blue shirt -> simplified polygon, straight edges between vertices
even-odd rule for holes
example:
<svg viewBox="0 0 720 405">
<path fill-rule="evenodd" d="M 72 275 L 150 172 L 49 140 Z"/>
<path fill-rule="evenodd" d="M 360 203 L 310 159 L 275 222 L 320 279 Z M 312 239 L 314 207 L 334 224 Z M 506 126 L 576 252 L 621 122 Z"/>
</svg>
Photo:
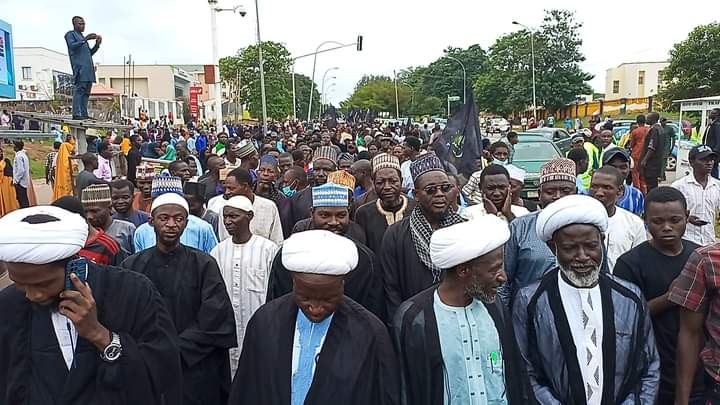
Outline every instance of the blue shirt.
<svg viewBox="0 0 720 405">
<path fill-rule="evenodd" d="M 133 224 L 137 227 L 139 227 L 144 224 L 148 222 L 149 216 L 146 212 L 135 209 L 129 216 L 125 216 L 118 213 L 117 212 L 112 215 L 112 218 L 129 222 Z"/>
<path fill-rule="evenodd" d="M 625 185 L 624 190 L 623 196 L 618 199 L 616 203 L 617 206 L 633 213 L 637 215 L 642 216 L 644 212 L 644 197 L 641 191 L 635 187 L 631 185 Z"/>
<path fill-rule="evenodd" d="M 299 308 L 296 320 L 293 350 L 292 373 L 291 398 L 291 405 L 303 405 L 312 382 L 318 357 L 321 351 L 324 341 L 333 318 L 333 314 L 318 323 L 311 322 Z"/>
<path fill-rule="evenodd" d="M 414 183 L 410 169 L 411 161 L 407 160 L 401 164 L 402 188 L 408 191 L 414 189 Z"/>
<path fill-rule="evenodd" d="M 180 241 L 183 245 L 195 248 L 208 254 L 218 243 L 215 233 L 211 225 L 205 221 L 193 215 L 189 215 L 187 225 L 181 236 Z M 156 243 L 156 237 L 154 229 L 149 223 L 144 223 L 136 229 L 134 237 L 135 253 L 153 247 Z"/>
<path fill-rule="evenodd" d="M 451 307 L 442 302 L 436 289 L 433 307 L 436 318 L 441 352 L 446 371 L 445 382 L 444 404 L 482 405 L 493 404 L 507 404 L 503 366 L 503 356 L 498 333 L 494 322 L 486 308 L 479 300 L 475 299 L 467 307 Z"/>
<path fill-rule="evenodd" d="M 505 304 L 509 303 L 512 296 L 520 289 L 540 279 L 549 270 L 555 267 L 555 256 L 545 243 L 538 238 L 536 230 L 536 223 L 540 210 L 514 219 L 510 225 L 511 236 L 505 246 L 504 253 L 504 265 L 508 280 L 498 292 Z"/>
<path fill-rule="evenodd" d="M 588 195 L 590 194 L 588 189 L 584 186 L 583 181 L 583 179 L 579 176 L 577 176 L 576 179 L 577 194 Z"/>
</svg>

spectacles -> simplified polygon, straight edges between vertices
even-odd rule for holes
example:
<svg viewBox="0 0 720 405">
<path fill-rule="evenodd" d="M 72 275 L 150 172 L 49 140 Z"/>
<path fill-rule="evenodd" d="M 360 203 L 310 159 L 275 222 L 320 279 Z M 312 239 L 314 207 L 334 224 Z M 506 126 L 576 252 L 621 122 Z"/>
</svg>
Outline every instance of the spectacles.
<svg viewBox="0 0 720 405">
<path fill-rule="evenodd" d="M 446 184 L 436 185 L 432 185 L 424 187 L 424 191 L 428 194 L 432 195 L 436 193 L 437 193 L 438 189 L 439 189 L 444 193 L 448 193 L 453 186 L 448 183 L 444 183 Z"/>
</svg>

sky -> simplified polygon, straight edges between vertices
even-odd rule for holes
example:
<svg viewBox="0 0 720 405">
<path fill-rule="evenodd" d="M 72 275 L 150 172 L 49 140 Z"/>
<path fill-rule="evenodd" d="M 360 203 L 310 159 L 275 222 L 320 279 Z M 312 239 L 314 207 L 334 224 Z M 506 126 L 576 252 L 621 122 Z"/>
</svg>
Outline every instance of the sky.
<svg viewBox="0 0 720 405">
<path fill-rule="evenodd" d="M 352 44 L 360 33 L 364 36 L 363 50 L 359 53 L 353 47 L 318 55 L 315 81 L 320 84 L 324 71 L 335 67 L 326 80 L 328 99 L 336 105 L 351 94 L 357 81 L 365 74 L 393 75 L 393 71 L 411 66 L 426 65 L 438 58 L 448 46 L 465 48 L 476 43 L 487 49 L 500 36 L 518 29 L 513 20 L 534 27 L 541 25 L 544 9 L 558 8 L 572 10 L 581 23 L 582 50 L 587 59 L 581 67 L 596 77 L 590 83 L 597 92 L 604 92 L 606 69 L 626 62 L 667 60 L 672 45 L 685 39 L 694 26 L 711 23 L 716 15 L 709 9 L 707 0 L 686 0 L 669 8 L 661 6 L 646 7 L 643 2 L 607 0 L 601 2 L 558 0 L 537 1 L 437 0 L 257 0 L 259 4 L 261 39 L 282 42 L 294 56 L 311 53 L 325 40 Z M 94 58 L 96 64 L 121 64 L 125 55 L 132 54 L 136 64 L 211 64 L 212 60 L 210 10 L 206 0 L 1 0 L 0 18 L 13 25 L 15 46 L 40 46 L 67 53 L 63 35 L 72 28 L 71 19 L 74 15 L 84 16 L 87 34 L 93 32 L 103 35 L 103 45 Z M 233 55 L 240 48 L 256 42 L 256 21 L 255 2 L 251 0 L 219 0 L 218 6 L 228 8 L 242 4 L 247 12 L 245 18 L 230 12 L 220 13 L 217 18 L 220 56 Z M 312 76 L 313 57 L 296 61 L 296 72 Z"/>
</svg>

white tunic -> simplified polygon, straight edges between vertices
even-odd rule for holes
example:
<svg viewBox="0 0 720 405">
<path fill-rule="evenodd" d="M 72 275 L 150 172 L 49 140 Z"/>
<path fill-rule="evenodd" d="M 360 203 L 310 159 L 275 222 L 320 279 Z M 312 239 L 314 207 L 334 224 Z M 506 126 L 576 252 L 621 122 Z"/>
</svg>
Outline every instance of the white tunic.
<svg viewBox="0 0 720 405">
<path fill-rule="evenodd" d="M 647 235 L 643 221 L 636 215 L 622 208 L 616 207 L 616 211 L 614 215 L 608 218 L 608 228 L 605 235 L 605 242 L 607 250 L 608 269 L 613 272 L 615 263 L 620 256 L 647 240 Z"/>
<path fill-rule="evenodd" d="M 268 199 L 255 195 L 253 203 L 254 216 L 250 223 L 250 229 L 253 234 L 262 236 L 280 245 L 284 239 L 281 221 L 277 207 L 274 202 Z M 223 209 L 227 202 L 223 195 L 219 195 L 210 199 L 207 205 L 207 209 L 216 213 L 220 216 L 218 227 L 219 240 L 223 241 L 230 237 L 223 223 Z"/>
<path fill-rule="evenodd" d="M 234 244 L 231 238 L 220 242 L 209 254 L 217 261 L 234 310 L 238 341 L 238 348 L 229 350 L 233 375 L 236 369 L 241 351 L 246 327 L 251 317 L 257 309 L 265 303 L 269 276 L 273 260 L 279 247 L 270 240 L 254 234 L 245 244 Z"/>
</svg>

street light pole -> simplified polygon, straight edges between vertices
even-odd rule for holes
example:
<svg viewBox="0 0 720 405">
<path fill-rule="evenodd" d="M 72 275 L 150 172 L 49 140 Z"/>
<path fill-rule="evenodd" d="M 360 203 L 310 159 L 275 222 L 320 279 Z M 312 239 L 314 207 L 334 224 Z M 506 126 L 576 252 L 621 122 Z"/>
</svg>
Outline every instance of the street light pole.
<svg viewBox="0 0 720 405">
<path fill-rule="evenodd" d="M 317 58 L 317 54 L 320 50 L 320 48 L 326 44 L 332 43 L 341 46 L 342 44 L 336 41 L 324 41 L 317 47 L 314 54 L 313 63 L 313 67 L 311 81 L 311 86 L 309 99 L 308 112 L 307 121 L 310 122 L 311 116 L 312 103 L 314 86 L 314 82 L 316 67 Z"/>
<path fill-rule="evenodd" d="M 466 88 L 467 90 L 466 83 L 466 69 L 463 63 L 458 59 L 454 57 L 446 55 L 446 58 L 453 60 L 460 64 L 461 67 L 463 71 L 463 102 L 465 105 L 466 101 Z"/>
<path fill-rule="evenodd" d="M 527 26 L 516 21 L 513 21 L 512 24 L 522 26 L 530 32 L 531 46 L 531 54 L 532 76 L 532 87 L 533 109 L 533 117 L 537 123 L 537 116 L 536 93 L 535 66 L 534 47 L 534 30 Z"/>
<path fill-rule="evenodd" d="M 296 97 L 295 76 L 295 62 L 293 59 L 292 64 L 292 72 L 291 76 L 292 80 L 292 84 L 293 106 L 293 120 L 296 121 L 297 119 L 297 112 Z"/>
<path fill-rule="evenodd" d="M 261 85 L 261 98 L 262 108 L 263 130 L 263 136 L 267 136 L 267 115 L 266 94 L 265 89 L 264 66 L 263 68 L 264 63 L 262 51 L 262 44 L 260 32 L 260 24 L 259 11 L 258 0 L 255 0 L 256 16 L 256 20 L 257 42 L 258 47 L 259 69 Z"/>
<path fill-rule="evenodd" d="M 219 70 L 219 57 L 217 31 L 216 10 L 217 0 L 207 0 L 211 10 L 211 29 L 213 66 L 215 78 L 215 83 L 213 84 L 214 94 L 214 104 L 216 124 L 216 130 L 222 129 L 222 111 L 221 90 Z"/>
<path fill-rule="evenodd" d="M 395 94 L 396 108 L 396 119 L 399 119 L 399 102 L 398 91 L 397 78 L 397 74 L 395 70 L 393 71 L 394 75 Z"/>
<path fill-rule="evenodd" d="M 331 67 L 325 71 L 322 77 L 322 88 L 320 104 L 321 104 L 319 110 L 318 116 L 319 118 L 322 111 L 322 106 L 325 89 L 325 81 L 327 73 L 333 70 L 337 70 L 340 68 L 336 67 Z M 311 92 L 311 100 L 312 98 L 312 90 Z"/>
<path fill-rule="evenodd" d="M 328 100 L 328 96 L 330 92 L 331 88 L 332 90 L 336 84 L 335 82 L 332 82 L 326 89 L 323 85 L 323 89 L 324 87 L 323 93 L 321 96 L 321 107 L 319 110 L 318 115 L 318 119 L 320 120 L 323 112 L 327 110 L 327 105 L 329 104 Z M 335 79 L 335 77 L 334 76 L 329 79 Z"/>
</svg>

